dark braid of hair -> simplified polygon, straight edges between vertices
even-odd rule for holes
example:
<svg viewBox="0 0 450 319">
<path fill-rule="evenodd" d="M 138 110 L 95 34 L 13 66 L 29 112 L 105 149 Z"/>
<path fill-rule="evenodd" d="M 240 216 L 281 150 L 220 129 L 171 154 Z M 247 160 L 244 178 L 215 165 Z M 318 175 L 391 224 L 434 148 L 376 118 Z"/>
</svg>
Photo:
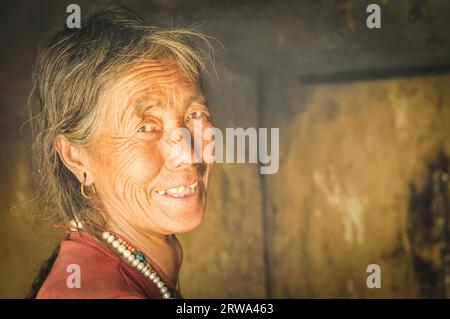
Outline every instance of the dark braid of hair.
<svg viewBox="0 0 450 319">
<path fill-rule="evenodd" d="M 56 246 L 51 255 L 49 259 L 45 261 L 34 280 L 28 293 L 26 296 L 26 299 L 35 299 L 39 291 L 50 272 L 55 261 L 59 253 L 60 248 L 60 244 Z"/>
</svg>

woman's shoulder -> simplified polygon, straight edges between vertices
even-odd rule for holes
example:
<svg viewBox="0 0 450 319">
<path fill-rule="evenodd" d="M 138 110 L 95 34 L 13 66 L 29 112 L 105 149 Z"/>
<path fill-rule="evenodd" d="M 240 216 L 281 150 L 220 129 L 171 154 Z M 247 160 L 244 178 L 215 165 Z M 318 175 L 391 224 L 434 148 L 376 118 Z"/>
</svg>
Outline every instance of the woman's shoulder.
<svg viewBox="0 0 450 319">
<path fill-rule="evenodd" d="M 147 298 L 158 297 L 158 294 L 153 293 L 152 288 L 139 278 L 139 274 L 130 267 L 117 255 L 95 239 L 87 234 L 72 232 L 66 239 L 61 242 L 61 248 L 49 274 L 37 295 L 38 299 L 75 298 Z"/>
</svg>

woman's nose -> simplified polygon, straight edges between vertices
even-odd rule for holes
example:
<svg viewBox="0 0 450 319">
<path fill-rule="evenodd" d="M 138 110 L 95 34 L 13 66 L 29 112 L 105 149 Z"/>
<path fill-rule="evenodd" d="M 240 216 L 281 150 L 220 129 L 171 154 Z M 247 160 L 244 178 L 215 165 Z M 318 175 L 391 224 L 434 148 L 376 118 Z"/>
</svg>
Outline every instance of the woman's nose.
<svg viewBox="0 0 450 319">
<path fill-rule="evenodd" d="M 163 147 L 164 153 L 166 160 L 167 165 L 172 169 L 176 169 L 182 167 L 186 165 L 191 165 L 200 162 L 200 157 L 197 153 L 198 145 L 196 143 L 200 141 L 195 141 L 194 137 L 192 133 L 188 128 L 184 127 L 178 127 L 165 132 L 164 137 Z"/>
</svg>

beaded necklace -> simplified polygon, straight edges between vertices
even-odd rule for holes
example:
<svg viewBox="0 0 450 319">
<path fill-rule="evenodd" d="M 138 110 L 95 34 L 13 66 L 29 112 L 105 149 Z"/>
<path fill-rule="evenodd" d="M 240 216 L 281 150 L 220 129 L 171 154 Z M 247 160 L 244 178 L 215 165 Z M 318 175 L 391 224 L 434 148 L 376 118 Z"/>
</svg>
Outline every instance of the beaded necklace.
<svg viewBox="0 0 450 319">
<path fill-rule="evenodd" d="M 174 291 L 174 296 L 172 296 L 165 284 L 150 263 L 146 258 L 145 255 L 134 246 L 119 236 L 115 234 L 111 234 L 110 232 L 102 232 L 102 239 L 109 245 L 133 267 L 137 269 L 139 272 L 156 286 L 161 294 L 163 299 L 176 299 L 176 291 Z"/>
</svg>

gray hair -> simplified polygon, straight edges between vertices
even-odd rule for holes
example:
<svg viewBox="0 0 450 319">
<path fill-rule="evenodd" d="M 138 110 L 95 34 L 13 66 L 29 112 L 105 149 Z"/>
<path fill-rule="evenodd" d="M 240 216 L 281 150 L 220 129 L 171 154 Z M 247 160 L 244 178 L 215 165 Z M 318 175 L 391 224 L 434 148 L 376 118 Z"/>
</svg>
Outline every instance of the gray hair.
<svg viewBox="0 0 450 319">
<path fill-rule="evenodd" d="M 102 227 L 98 214 L 88 214 L 92 204 L 80 195 L 80 185 L 77 179 L 65 166 L 59 157 L 54 145 L 56 136 L 62 133 L 72 144 L 87 145 L 100 124 L 103 109 L 98 101 L 108 84 L 130 65 L 142 59 L 153 59 L 168 58 L 174 60 L 185 74 L 193 80 L 201 82 L 206 71 L 208 58 L 212 52 L 210 37 L 198 32 L 195 27 L 181 28 L 160 28 L 151 26 L 131 11 L 123 7 L 116 6 L 94 10 L 82 24 L 81 29 L 69 29 L 65 26 L 56 29 L 39 50 L 33 73 L 32 88 L 29 99 L 30 120 L 32 129 L 34 174 L 40 205 L 45 211 L 59 214 L 66 222 L 78 220 L 85 224 Z"/>
</svg>

